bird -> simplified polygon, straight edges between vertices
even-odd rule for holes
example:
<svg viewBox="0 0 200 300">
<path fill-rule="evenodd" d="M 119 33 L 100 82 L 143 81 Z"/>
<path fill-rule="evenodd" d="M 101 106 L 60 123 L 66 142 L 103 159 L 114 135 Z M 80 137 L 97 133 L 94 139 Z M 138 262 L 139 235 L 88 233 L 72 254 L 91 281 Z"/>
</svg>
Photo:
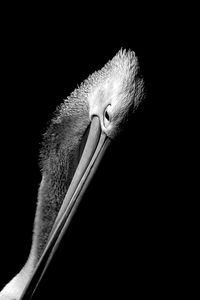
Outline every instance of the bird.
<svg viewBox="0 0 200 300">
<path fill-rule="evenodd" d="M 39 187 L 34 224 L 31 249 L 27 260 L 21 271 L 0 291 L 0 300 L 20 300 L 31 299 L 45 272 L 83 196 L 107 148 L 123 127 L 124 122 L 130 112 L 134 112 L 143 98 L 144 94 L 144 80 L 139 74 L 139 63 L 135 51 L 120 49 L 112 59 L 107 62 L 103 68 L 93 73 L 70 94 L 57 108 L 47 130 L 43 135 L 42 145 L 40 155 L 41 182 Z"/>
</svg>

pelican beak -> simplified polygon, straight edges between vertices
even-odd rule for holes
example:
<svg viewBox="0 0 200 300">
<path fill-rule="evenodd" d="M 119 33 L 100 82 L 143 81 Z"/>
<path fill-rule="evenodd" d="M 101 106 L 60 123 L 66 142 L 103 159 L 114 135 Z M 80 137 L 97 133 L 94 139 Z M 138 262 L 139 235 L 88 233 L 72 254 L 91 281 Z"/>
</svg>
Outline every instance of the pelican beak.
<svg viewBox="0 0 200 300">
<path fill-rule="evenodd" d="M 86 144 L 77 168 L 74 175 L 65 197 L 62 205 L 55 222 L 52 230 L 51 235 L 57 230 L 62 219 L 66 223 L 71 214 L 71 213 L 80 201 L 98 165 L 101 160 L 110 141 L 106 134 L 101 131 L 101 127 L 99 118 L 95 115 L 92 119 L 90 126 L 90 130 L 88 136 Z"/>
<path fill-rule="evenodd" d="M 26 287 L 20 299 L 22 300 L 29 299 L 36 289 L 44 274 L 60 242 L 82 197 L 90 181 L 110 142 L 110 140 L 102 130 L 99 117 L 93 116 L 90 126 L 90 128 L 86 143 L 81 157 L 73 178 L 66 194 L 63 202 L 49 237 L 49 239 L 44 251 L 29 282 Z"/>
</svg>

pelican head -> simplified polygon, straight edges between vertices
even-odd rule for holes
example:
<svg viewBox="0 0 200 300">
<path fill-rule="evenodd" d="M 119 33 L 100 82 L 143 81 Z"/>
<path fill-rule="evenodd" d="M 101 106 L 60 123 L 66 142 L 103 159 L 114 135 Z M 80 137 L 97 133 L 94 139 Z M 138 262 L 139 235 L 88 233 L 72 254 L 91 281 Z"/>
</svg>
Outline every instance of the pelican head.
<svg viewBox="0 0 200 300">
<path fill-rule="evenodd" d="M 29 299 L 35 290 L 41 279 L 64 234 L 69 223 L 108 145 L 115 137 L 121 128 L 121 124 L 132 106 L 135 110 L 141 99 L 143 88 L 143 81 L 137 76 L 138 72 L 138 61 L 133 51 L 120 50 L 113 59 L 106 64 L 100 71 L 94 73 L 86 80 L 58 107 L 49 127 L 43 137 L 43 145 L 40 154 L 40 163 L 42 174 L 42 178 L 38 194 L 38 199 L 34 225 L 34 230 L 31 249 L 27 262 L 20 272 L 4 287 L 0 294 L 0 300 Z"/>
</svg>

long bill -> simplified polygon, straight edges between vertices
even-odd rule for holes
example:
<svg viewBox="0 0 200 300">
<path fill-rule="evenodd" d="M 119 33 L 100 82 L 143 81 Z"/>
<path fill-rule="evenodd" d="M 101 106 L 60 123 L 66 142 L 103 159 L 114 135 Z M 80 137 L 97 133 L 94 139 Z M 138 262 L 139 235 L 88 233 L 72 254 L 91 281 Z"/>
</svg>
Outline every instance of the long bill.
<svg viewBox="0 0 200 300">
<path fill-rule="evenodd" d="M 23 293 L 20 299 L 21 300 L 31 299 L 32 296 L 39 284 L 55 252 L 60 242 L 63 237 L 75 211 L 82 198 L 82 197 L 88 186 L 99 164 L 111 140 L 101 130 L 100 120 L 97 116 L 93 116 L 90 126 L 90 130 L 88 136 L 86 144 L 79 163 L 65 197 L 49 237 L 49 239 L 44 251 Z"/>
</svg>

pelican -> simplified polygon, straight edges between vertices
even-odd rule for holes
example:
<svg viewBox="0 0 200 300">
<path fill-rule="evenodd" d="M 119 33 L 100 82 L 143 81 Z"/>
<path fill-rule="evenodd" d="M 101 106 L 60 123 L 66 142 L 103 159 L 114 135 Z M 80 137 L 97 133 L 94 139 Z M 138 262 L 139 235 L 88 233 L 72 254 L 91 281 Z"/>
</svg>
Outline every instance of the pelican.
<svg viewBox="0 0 200 300">
<path fill-rule="evenodd" d="M 131 108 L 135 109 L 139 104 L 143 94 L 143 81 L 138 75 L 138 59 L 133 51 L 121 49 L 102 69 L 92 74 L 58 107 L 49 127 L 43 138 L 43 146 L 40 154 L 42 178 L 38 193 L 38 198 L 35 217 L 31 249 L 27 261 L 19 273 L 4 287 L 0 293 L 0 300 L 23 300 L 31 298 L 43 276 L 61 240 L 82 197 L 91 179 L 109 144 L 116 136 L 124 120 Z"/>
</svg>

